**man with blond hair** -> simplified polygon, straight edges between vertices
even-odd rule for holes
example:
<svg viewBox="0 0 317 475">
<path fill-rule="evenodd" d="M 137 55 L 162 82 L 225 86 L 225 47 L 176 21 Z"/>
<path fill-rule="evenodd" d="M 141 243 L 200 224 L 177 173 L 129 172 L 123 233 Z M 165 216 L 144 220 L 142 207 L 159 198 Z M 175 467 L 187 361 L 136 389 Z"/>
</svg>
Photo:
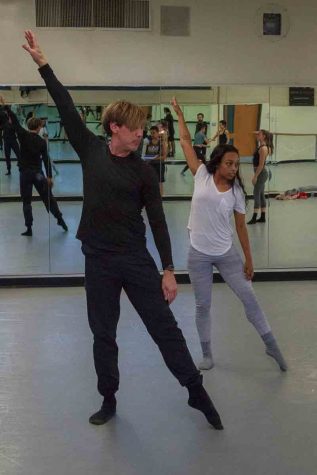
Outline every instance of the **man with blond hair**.
<svg viewBox="0 0 317 475">
<path fill-rule="evenodd" d="M 91 416 L 89 420 L 92 424 L 100 425 L 105 423 L 116 414 L 116 401 L 115 394 L 119 386 L 118 353 L 116 334 L 120 311 L 120 294 L 123 289 L 142 319 L 148 331 L 160 350 L 167 366 L 180 383 L 189 389 L 189 405 L 203 412 L 209 422 L 217 429 L 222 429 L 221 420 L 202 384 L 202 377 L 193 362 L 184 338 L 169 307 L 176 296 L 177 290 L 169 236 L 162 205 L 157 178 L 154 170 L 133 152 L 137 150 L 143 135 L 143 130 L 146 120 L 144 113 L 140 107 L 125 101 L 118 101 L 108 106 L 103 114 L 102 123 L 107 134 L 112 137 L 109 147 L 105 142 L 88 130 L 79 115 L 68 92 L 55 76 L 40 48 L 34 33 L 25 31 L 27 43 L 23 46 L 30 54 L 35 62 L 58 109 L 70 142 L 80 157 L 83 171 L 84 193 L 83 209 L 77 236 L 82 242 L 82 249 L 85 256 L 85 282 L 89 323 L 94 337 L 94 359 L 98 382 L 98 390 L 104 399 L 100 410 Z M 146 248 L 145 225 L 141 213 L 144 206 L 163 265 L 163 276 L 162 280 L 151 256 Z"/>
</svg>

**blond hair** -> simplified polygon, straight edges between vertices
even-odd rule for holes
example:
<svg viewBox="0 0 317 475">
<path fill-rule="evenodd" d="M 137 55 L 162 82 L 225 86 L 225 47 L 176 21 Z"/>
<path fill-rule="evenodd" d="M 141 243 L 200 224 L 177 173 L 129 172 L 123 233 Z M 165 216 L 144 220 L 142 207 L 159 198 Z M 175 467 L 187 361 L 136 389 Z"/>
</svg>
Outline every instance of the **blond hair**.
<svg viewBox="0 0 317 475">
<path fill-rule="evenodd" d="M 138 105 L 123 100 L 112 103 L 105 108 L 102 115 L 102 124 L 106 133 L 110 136 L 112 133 L 110 127 L 111 122 L 115 123 L 119 126 L 125 125 L 128 129 L 133 130 L 140 128 L 144 128 L 146 121 L 146 115 L 144 111 Z"/>
</svg>

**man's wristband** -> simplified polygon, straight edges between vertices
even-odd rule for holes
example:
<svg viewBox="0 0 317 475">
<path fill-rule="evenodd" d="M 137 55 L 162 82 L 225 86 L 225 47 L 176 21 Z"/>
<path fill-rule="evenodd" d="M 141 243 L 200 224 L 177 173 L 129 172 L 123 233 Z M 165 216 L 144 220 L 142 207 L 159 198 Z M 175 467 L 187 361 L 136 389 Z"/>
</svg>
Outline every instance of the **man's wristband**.
<svg viewBox="0 0 317 475">
<path fill-rule="evenodd" d="M 168 265 L 168 266 L 164 268 L 164 272 L 165 270 L 170 271 L 174 271 L 174 266 L 172 265 Z"/>
</svg>

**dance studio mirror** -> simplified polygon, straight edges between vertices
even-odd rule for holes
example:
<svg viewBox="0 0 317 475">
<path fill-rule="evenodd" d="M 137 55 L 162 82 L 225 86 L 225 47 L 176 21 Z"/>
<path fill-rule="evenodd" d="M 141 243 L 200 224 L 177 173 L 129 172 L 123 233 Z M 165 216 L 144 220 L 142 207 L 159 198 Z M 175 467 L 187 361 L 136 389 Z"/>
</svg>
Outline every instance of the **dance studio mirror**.
<svg viewBox="0 0 317 475">
<path fill-rule="evenodd" d="M 231 143 L 239 150 L 240 158 L 240 173 L 248 196 L 246 222 L 250 222 L 253 212 L 255 203 L 253 198 L 254 192 L 254 187 L 252 183 L 254 172 L 252 158 L 257 147 L 257 136 L 255 132 L 261 129 L 268 129 L 270 112 L 269 101 L 269 87 L 263 86 L 223 86 L 219 88 L 219 120 L 225 121 L 221 128 L 226 130 Z M 269 199 L 267 203 L 266 223 L 258 223 L 247 225 L 250 240 L 255 268 L 264 268 L 268 267 L 268 258 L 269 254 L 268 243 L 269 217 Z M 236 236 L 235 237 L 237 247 L 241 249 Z M 266 193 L 268 190 L 268 181 L 265 185 Z M 222 129 L 220 133 L 224 133 Z"/>
<path fill-rule="evenodd" d="M 270 196 L 269 237 L 269 266 L 280 268 L 308 268 L 317 266 L 316 242 L 317 226 L 316 214 L 317 194 L 317 113 L 316 100 L 314 96 L 316 88 L 280 87 L 272 86 L 270 90 L 270 120 L 269 129 L 273 133 L 275 150 L 272 159 L 272 178 L 269 183 Z"/>
<path fill-rule="evenodd" d="M 43 201 L 35 190 L 32 204 L 33 222 L 33 237 L 20 235 L 28 230 L 25 224 L 30 224 L 32 217 L 30 210 L 29 170 L 23 170 L 20 174 L 16 155 L 19 151 L 19 145 L 2 109 L 1 130 L 0 171 L 0 197 L 1 205 L 0 224 L 1 228 L 0 243 L 1 275 L 21 275 L 48 274 L 50 270 L 50 261 L 49 257 L 50 245 L 49 218 L 45 208 L 44 202 L 48 203 L 48 186 L 39 177 L 38 186 L 42 193 Z M 27 120 L 33 117 L 43 118 L 43 123 L 48 116 L 47 99 L 47 92 L 45 88 L 38 88 L 19 86 L 1 88 L 0 93 L 5 103 L 10 106 L 17 120 L 22 127 L 26 127 Z M 21 190 L 24 197 L 24 206 L 21 199 Z"/>
<path fill-rule="evenodd" d="M 174 120 L 174 144 L 168 144 L 166 160 L 165 180 L 162 184 L 163 203 L 171 237 L 176 269 L 183 271 L 187 269 L 186 254 L 188 245 L 187 224 L 193 190 L 193 177 L 188 170 L 183 172 L 185 161 L 180 147 L 177 119 L 170 105 L 171 97 L 176 96 L 184 112 L 186 121 L 194 141 L 198 114 L 203 114 L 203 119 L 207 124 L 207 138 L 211 139 L 206 148 L 207 158 L 219 139 L 216 137 L 220 120 L 225 120 L 230 140 L 241 152 L 241 172 L 249 199 L 247 217 L 248 222 L 253 213 L 252 156 L 257 144 L 255 130 L 264 129 L 273 133 L 274 152 L 267 159 L 269 178 L 265 184 L 267 200 L 266 222 L 247 226 L 253 252 L 255 269 L 317 267 L 317 258 L 313 248 L 317 229 L 314 211 L 317 177 L 316 150 L 316 106 L 289 106 L 290 92 L 289 87 L 244 86 L 210 86 L 185 88 L 163 87 L 118 88 L 100 87 L 93 88 L 71 87 L 70 91 L 77 108 L 86 124 L 95 134 L 105 136 L 100 121 L 102 108 L 114 100 L 124 99 L 140 104 L 147 114 L 147 137 L 152 126 L 162 128 L 169 108 Z M 4 145 L 0 151 L 1 240 L 2 274 L 75 274 L 83 272 L 83 261 L 79 241 L 75 238 L 82 205 L 82 175 L 78 156 L 70 145 L 57 110 L 45 88 L 28 89 L 21 86 L 2 89 L 1 94 L 16 113 L 22 125 L 26 127 L 26 117 L 32 115 L 46 120 L 49 152 L 53 167 L 53 195 L 57 197 L 58 206 L 68 227 L 68 233 L 58 226 L 54 216 L 48 215 L 38 193 L 33 188 L 33 234 L 32 238 L 20 236 L 25 229 L 23 209 L 20 193 L 20 178 L 14 153 L 11 153 L 11 175 L 6 175 L 7 165 L 4 156 Z M 159 267 L 160 261 L 149 228 L 147 234 L 149 248 Z M 293 199 L 276 200 L 276 196 L 294 188 L 295 192 L 285 197 Z M 147 138 L 139 152 L 146 161 Z M 298 191 L 306 194 L 299 199 Z"/>
<path fill-rule="evenodd" d="M 218 122 L 218 109 L 217 102 L 218 88 L 209 86 L 205 87 L 200 87 L 179 88 L 173 88 L 169 87 L 161 88 L 161 98 L 160 115 L 161 119 L 165 120 L 168 134 L 169 134 L 169 124 L 168 117 L 173 116 L 174 140 L 168 140 L 165 179 L 163 187 L 163 196 L 167 199 L 170 197 L 191 197 L 193 190 L 193 177 L 189 170 L 183 170 L 186 164 L 184 156 L 180 145 L 177 118 L 170 104 L 172 97 L 176 97 L 184 113 L 186 122 L 192 137 L 193 142 L 197 129 L 198 117 L 201 122 L 205 122 L 207 126 L 206 135 L 210 137 L 214 135 Z M 205 151 L 207 156 L 211 149 L 209 144 Z"/>
</svg>

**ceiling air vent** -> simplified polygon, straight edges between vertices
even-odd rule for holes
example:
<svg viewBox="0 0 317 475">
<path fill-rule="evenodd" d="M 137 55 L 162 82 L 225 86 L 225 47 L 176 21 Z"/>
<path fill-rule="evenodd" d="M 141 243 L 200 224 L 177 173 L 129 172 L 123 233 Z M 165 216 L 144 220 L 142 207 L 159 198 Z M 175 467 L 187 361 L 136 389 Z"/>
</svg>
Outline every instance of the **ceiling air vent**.
<svg viewBox="0 0 317 475">
<path fill-rule="evenodd" d="M 36 26 L 45 28 L 54 27 L 87 28 L 119 29 L 150 30 L 150 0 L 36 0 Z"/>
</svg>

